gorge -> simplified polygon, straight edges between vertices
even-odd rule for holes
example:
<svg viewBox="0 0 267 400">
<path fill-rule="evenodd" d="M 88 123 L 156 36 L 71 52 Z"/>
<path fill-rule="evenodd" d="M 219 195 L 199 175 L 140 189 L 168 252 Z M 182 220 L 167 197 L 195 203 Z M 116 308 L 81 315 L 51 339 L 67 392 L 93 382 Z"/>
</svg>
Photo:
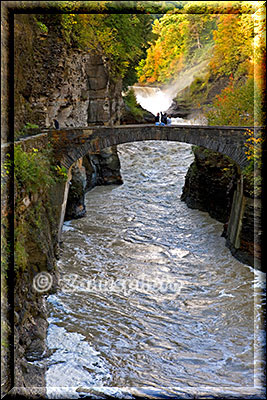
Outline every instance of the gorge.
<svg viewBox="0 0 267 400">
<path fill-rule="evenodd" d="M 152 141 L 157 138 L 155 127 L 151 127 L 154 134 L 145 142 L 96 147 L 78 155 L 79 137 L 72 136 L 76 140 L 75 161 L 54 163 L 64 149 L 64 137 L 85 130 L 93 131 L 132 130 L 126 125 L 119 127 L 124 108 L 121 79 L 113 79 L 108 58 L 67 44 L 52 23 L 48 33 L 35 23 L 32 15 L 18 14 L 15 18 L 14 84 L 15 128 L 18 140 L 15 144 L 15 155 L 20 156 L 21 164 L 15 164 L 15 209 L 14 218 L 15 260 L 14 287 L 8 287 L 13 292 L 14 326 L 8 327 L 14 335 L 14 376 L 5 375 L 3 392 L 8 393 L 13 386 L 13 396 L 61 398 L 67 394 L 75 398 L 95 395 L 138 396 L 153 395 L 157 390 L 163 395 L 197 396 L 197 386 L 210 382 L 210 387 L 231 387 L 229 392 L 241 398 L 244 393 L 256 397 L 261 390 L 262 369 L 260 340 L 254 343 L 254 306 L 256 302 L 256 335 L 261 335 L 261 301 L 262 275 L 260 271 L 260 234 L 256 241 L 254 235 L 260 233 L 260 202 L 249 200 L 239 169 L 232 160 L 227 160 L 202 148 L 193 149 L 195 162 L 188 143 Z M 117 294 L 96 290 L 91 293 L 87 291 L 88 281 L 98 280 L 113 283 L 122 278 L 129 283 L 138 278 L 141 282 L 153 276 L 167 282 L 167 289 L 161 293 L 130 285 L 130 297 L 120 289 Z M 36 290 L 35 279 L 43 273 L 53 279 L 48 291 Z M 184 125 L 187 133 L 190 125 L 204 120 L 176 118 L 176 124 Z M 10 219 L 9 198 L 5 197 L 3 215 Z M 227 243 L 240 262 L 232 257 L 221 234 L 224 229 Z M 37 171 L 38 161 L 47 168 L 35 176 L 31 168 Z M 162 111 L 172 103 L 165 97 L 166 103 L 156 104 Z M 167 393 L 171 383 L 183 389 Z M 4 152 L 12 155 L 12 145 L 3 145 Z M 179 199 L 181 195 L 191 208 L 200 208 L 200 212 L 188 208 Z M 7 351 L 3 367 L 7 371 L 9 356 Z M 60 130 L 53 129 L 53 119 L 59 122 Z M 45 175 L 53 178 L 46 187 Z M 253 376 L 255 358 L 259 367 Z M 157 389 L 158 370 L 162 379 Z M 119 388 L 128 386 L 133 388 L 125 392 Z M 139 130 L 149 132 L 144 123 Z M 55 138 L 52 146 L 46 138 Z M 201 394 L 210 392 L 206 386 Z M 205 211 L 220 221 L 214 221 Z M 21 134 L 28 123 L 30 128 Z M 140 272 L 146 272 L 144 280 Z"/>
<path fill-rule="evenodd" d="M 58 292 L 48 297 L 49 324 L 48 331 L 48 347 L 52 354 L 48 358 L 46 384 L 48 397 L 66 397 L 70 398 L 111 396 L 115 398 L 140 397 L 159 397 L 192 398 L 200 396 L 218 398 L 225 396 L 256 396 L 252 381 L 254 377 L 260 379 L 260 368 L 254 376 L 252 344 L 254 332 L 254 302 L 260 291 L 262 274 L 234 259 L 225 245 L 225 239 L 221 237 L 222 224 L 213 219 L 205 212 L 190 209 L 179 200 L 184 182 L 184 176 L 193 158 L 189 144 L 164 141 L 141 141 L 119 145 L 118 150 L 121 162 L 121 172 L 124 184 L 119 186 L 99 186 L 86 194 L 85 201 L 87 212 L 85 217 L 64 224 L 62 235 L 64 243 L 58 266 L 61 279 Z M 260 331 L 259 307 L 256 313 L 256 332 Z M 260 363 L 260 348 L 256 347 L 255 359 Z"/>
</svg>

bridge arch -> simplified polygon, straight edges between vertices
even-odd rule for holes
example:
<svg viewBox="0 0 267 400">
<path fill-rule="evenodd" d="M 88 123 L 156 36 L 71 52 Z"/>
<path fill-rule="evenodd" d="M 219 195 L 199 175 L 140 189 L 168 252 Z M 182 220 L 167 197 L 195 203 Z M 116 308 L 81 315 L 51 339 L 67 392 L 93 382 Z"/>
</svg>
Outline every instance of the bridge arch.
<svg viewBox="0 0 267 400">
<path fill-rule="evenodd" d="M 149 124 L 147 125 L 98 126 L 97 127 L 75 128 L 67 128 L 63 130 L 52 130 L 49 135 L 55 150 L 55 155 L 62 166 L 68 169 L 79 159 L 84 156 L 89 152 L 98 152 L 105 148 L 115 145 L 139 141 L 158 140 L 173 141 L 182 142 L 194 145 L 202 146 L 208 149 L 218 152 L 231 158 L 242 170 L 248 163 L 245 153 L 246 134 L 247 129 L 253 130 L 261 128 L 244 127 L 184 125 L 170 126 L 157 126 Z"/>
<path fill-rule="evenodd" d="M 245 210 L 244 205 L 243 182 L 242 169 L 249 163 L 245 153 L 246 133 L 248 129 L 255 132 L 263 128 L 245 127 L 203 126 L 184 125 L 160 127 L 153 125 L 126 125 L 122 126 L 109 126 L 78 128 L 69 128 L 62 130 L 53 130 L 48 132 L 48 136 L 49 142 L 53 144 L 55 155 L 61 165 L 67 167 L 69 180 L 65 184 L 62 200 L 61 213 L 58 232 L 58 239 L 60 240 L 65 213 L 69 189 L 69 184 L 72 172 L 71 169 L 74 163 L 86 155 L 90 152 L 99 152 L 103 149 L 115 145 L 134 142 L 154 140 L 180 142 L 201 146 L 227 156 L 237 164 L 239 168 L 240 177 L 237 181 L 236 190 L 233 198 L 230 216 L 227 231 L 227 240 L 226 244 L 230 249 L 233 255 L 239 254 L 239 250 L 241 241 L 241 230 L 243 218 Z M 249 254 L 245 257 L 253 257 L 250 265 L 254 265 L 255 259 L 255 255 Z"/>
</svg>

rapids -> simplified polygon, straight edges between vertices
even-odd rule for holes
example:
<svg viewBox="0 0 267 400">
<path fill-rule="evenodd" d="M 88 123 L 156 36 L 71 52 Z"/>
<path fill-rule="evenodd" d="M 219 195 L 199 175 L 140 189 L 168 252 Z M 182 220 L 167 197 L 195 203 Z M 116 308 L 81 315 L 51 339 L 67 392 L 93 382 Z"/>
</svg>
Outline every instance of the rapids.
<svg viewBox="0 0 267 400">
<path fill-rule="evenodd" d="M 62 240 L 64 244 L 58 267 L 61 279 L 59 292 L 48 297 L 47 302 L 50 316 L 47 342 L 51 355 L 48 360 L 46 376 L 47 398 L 104 398 L 108 396 L 125 399 L 140 395 L 149 398 L 195 398 L 199 395 L 217 399 L 231 394 L 239 398 L 260 392 L 263 368 L 261 347 L 264 337 L 262 326 L 262 301 L 260 296 L 264 280 L 263 274 L 237 261 L 225 246 L 225 239 L 221 237 L 222 225 L 206 213 L 190 209 L 180 199 L 185 176 L 193 157 L 190 144 L 148 141 L 118 146 L 124 184 L 120 186 L 108 186 L 96 187 L 86 195 L 86 217 L 64 223 Z M 169 100 L 156 88 L 144 90 L 151 105 L 151 91 L 163 110 Z M 181 120 L 183 124 L 193 122 Z"/>
<path fill-rule="evenodd" d="M 260 376 L 260 371 L 254 370 L 256 364 L 260 366 L 260 355 L 256 350 L 261 332 L 261 306 L 257 299 L 261 276 L 232 257 L 221 236 L 222 224 L 214 220 L 206 213 L 190 209 L 179 200 L 187 169 L 192 160 L 190 145 L 168 142 L 141 142 L 119 146 L 124 184 L 120 186 L 97 187 L 86 194 L 87 217 L 65 223 L 63 235 L 64 247 L 58 266 L 61 276 L 61 291 L 48 297 L 48 304 L 50 315 L 47 343 L 52 354 L 48 361 L 48 369 L 46 375 L 48 398 L 78 398 L 79 394 L 94 396 L 108 394 L 123 398 L 130 398 L 135 393 L 150 395 L 156 392 L 163 396 L 178 393 L 215 392 L 219 390 L 241 396 L 246 391 L 253 390 L 254 381 Z"/>
</svg>

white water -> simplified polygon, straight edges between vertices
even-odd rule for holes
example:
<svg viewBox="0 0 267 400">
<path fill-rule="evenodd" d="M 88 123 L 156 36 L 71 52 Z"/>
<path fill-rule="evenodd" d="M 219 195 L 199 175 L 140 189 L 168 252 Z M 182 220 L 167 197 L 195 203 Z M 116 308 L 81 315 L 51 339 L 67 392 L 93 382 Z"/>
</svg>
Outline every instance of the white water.
<svg viewBox="0 0 267 400">
<path fill-rule="evenodd" d="M 164 90 L 157 87 L 140 87 L 137 86 L 133 87 L 136 97 L 137 102 L 144 109 L 150 112 L 155 115 L 159 112 L 164 112 L 168 110 L 172 103 L 174 97 L 171 91 L 166 89 Z M 176 118 L 172 117 L 171 120 L 172 125 L 207 125 L 207 120 L 201 113 L 197 113 L 193 116 L 191 115 L 189 119 L 185 119 L 177 117 Z"/>
<path fill-rule="evenodd" d="M 185 174 L 193 158 L 189 144 L 173 142 L 148 141 L 118 145 L 124 185 L 97 187 L 86 194 L 86 217 L 64 223 L 62 240 L 64 245 L 58 265 L 61 285 L 57 293 L 48 297 L 47 304 L 50 315 L 47 342 L 51 355 L 48 359 L 46 377 L 47 399 L 90 398 L 96 399 L 111 398 L 134 399 L 134 395 L 151 398 L 225 398 L 224 394 L 241 399 L 246 395 L 254 396 L 258 389 L 253 387 L 256 379 L 261 380 L 261 355 L 256 351 L 264 334 L 261 330 L 262 306 L 260 296 L 260 282 L 261 274 L 234 259 L 221 236 L 222 224 L 214 220 L 206 213 L 190 209 L 180 199 Z M 153 282 L 155 286 L 146 286 L 141 282 Z M 159 287 L 158 282 L 165 282 L 165 286 Z"/>
<path fill-rule="evenodd" d="M 172 96 L 168 93 L 164 92 L 164 91 L 157 87 L 140 87 L 136 86 L 133 87 L 136 97 L 137 101 L 141 106 L 143 108 L 155 115 L 159 112 L 167 110 L 172 104 Z"/>
<path fill-rule="evenodd" d="M 257 296 L 257 278 L 252 269 L 240 263 L 232 257 L 221 236 L 222 224 L 212 219 L 205 213 L 190 209 L 179 200 L 186 172 L 193 159 L 189 144 L 150 142 L 119 145 L 124 184 L 120 186 L 97 187 L 86 195 L 87 213 L 85 218 L 65 223 L 63 231 L 64 250 L 58 264 L 63 282 L 70 282 L 70 290 L 63 290 L 47 298 L 50 315 L 47 343 L 52 354 L 48 361 L 46 380 L 48 398 L 105 398 L 109 396 L 114 398 L 133 399 L 135 395 L 163 398 L 191 398 L 203 393 L 210 398 L 220 398 L 220 391 L 241 398 L 245 394 L 253 396 L 257 390 L 253 387 L 257 379 L 261 379 L 261 358 L 256 349 L 261 333 L 260 325 L 261 303 Z M 85 291 L 85 283 L 98 279 L 109 283 L 117 279 L 131 282 L 145 273 L 152 278 L 158 276 L 182 282 L 182 291 L 178 293 L 145 292 L 132 288 L 131 292 Z M 152 105 L 163 111 L 169 107 L 172 100 L 170 94 L 157 88 L 140 88 L 138 100 L 142 106 L 153 113 Z M 198 122 L 176 118 L 172 123 L 189 124 Z"/>
<path fill-rule="evenodd" d="M 169 86 L 163 88 L 155 87 L 150 87 L 134 86 L 132 87 L 135 93 L 137 101 L 141 106 L 141 107 L 155 115 L 159 112 L 167 111 L 176 95 L 192 83 L 195 78 L 204 72 L 207 65 L 207 60 L 202 62 L 187 70 L 182 72 Z M 181 118 L 175 119 L 177 118 L 173 119 L 173 123 L 177 124 L 181 124 L 183 120 Z M 196 121 L 196 123 L 203 122 L 205 121 Z"/>
</svg>

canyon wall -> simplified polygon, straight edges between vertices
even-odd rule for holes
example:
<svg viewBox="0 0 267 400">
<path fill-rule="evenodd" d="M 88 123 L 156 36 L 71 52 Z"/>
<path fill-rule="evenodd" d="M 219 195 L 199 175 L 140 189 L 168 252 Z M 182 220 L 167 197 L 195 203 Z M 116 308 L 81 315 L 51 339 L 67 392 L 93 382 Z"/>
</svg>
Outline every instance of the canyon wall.
<svg viewBox="0 0 267 400">
<path fill-rule="evenodd" d="M 56 180 L 49 191 L 38 189 L 33 195 L 23 194 L 23 188 L 15 187 L 15 199 L 21 195 L 20 207 L 15 209 L 15 243 L 22 246 L 19 262 L 15 267 L 14 282 L 14 315 L 11 319 L 14 323 L 14 371 L 6 373 L 6 365 L 9 355 L 5 356 L 5 383 L 3 395 L 11 389 L 10 384 L 14 383 L 13 396 L 25 394 L 27 398 L 45 396 L 45 375 L 47 314 L 44 298 L 44 294 L 52 293 L 56 290 L 58 278 L 54 261 L 59 257 L 60 227 L 65 219 L 78 218 L 85 214 L 84 199 L 85 192 L 96 185 L 122 183 L 119 160 L 116 147 L 112 147 L 93 154 L 89 154 L 72 165 L 69 171 L 63 172 L 65 179 Z M 38 133 L 39 128 L 31 129 L 35 124 L 42 128 L 55 128 L 54 120 L 58 121 L 60 128 L 92 125 L 119 124 L 123 101 L 121 95 L 121 79 L 114 80 L 111 76 L 108 61 L 99 55 L 70 46 L 52 25 L 48 27 L 48 32 L 44 32 L 36 23 L 33 15 L 15 15 L 14 29 L 14 108 L 15 138 L 20 139 L 20 144 L 25 153 L 40 152 L 49 147 L 49 143 L 39 135 L 26 138 L 33 133 Z M 34 279 L 41 273 L 47 273 L 52 282 L 50 289 L 46 292 L 35 290 Z M 27 257 L 27 263 L 22 266 L 24 253 Z M 20 244 L 18 239 L 19 235 L 24 239 Z"/>
<path fill-rule="evenodd" d="M 226 245 L 234 256 L 240 261 L 256 268 L 261 269 L 262 219 L 261 199 L 253 196 L 248 188 L 244 183 L 244 179 L 237 165 L 229 158 L 201 147 L 193 146 L 193 152 L 195 158 L 188 171 L 186 177 L 181 198 L 191 208 L 195 208 L 209 213 L 211 217 L 216 219 L 224 224 L 222 235 L 226 238 Z"/>
<path fill-rule="evenodd" d="M 69 127 L 86 126 L 90 124 L 114 124 L 119 121 L 122 103 L 121 92 L 121 81 L 113 81 L 109 72 L 109 66 L 106 60 L 98 54 L 94 54 L 68 45 L 59 34 L 57 27 L 52 25 L 48 27 L 48 34 L 39 29 L 32 15 L 15 15 L 14 66 L 15 90 L 15 130 L 19 131 L 27 123 L 35 124 L 42 128 L 47 127 L 53 127 L 53 120 L 57 119 L 60 127 Z"/>
<path fill-rule="evenodd" d="M 234 162 L 218 153 L 206 149 L 202 147 L 193 146 L 192 148 L 195 158 L 188 171 L 185 180 L 181 200 L 186 202 L 189 207 L 198 209 L 202 211 L 207 211 L 212 218 L 224 223 L 228 222 L 231 209 L 232 201 L 238 175 L 238 168 Z"/>
<path fill-rule="evenodd" d="M 99 184 L 122 184 L 119 161 L 115 146 L 93 154 L 89 154 L 76 162 L 67 173 L 66 181 L 59 181 L 47 192 L 40 190 L 32 196 L 22 195 L 22 207 L 15 209 L 15 237 L 22 226 L 26 229 L 21 232 L 24 239 L 24 251 L 29 256 L 27 264 L 22 268 L 17 268 L 14 277 L 14 366 L 14 386 L 28 392 L 26 397 L 43 396 L 40 388 L 44 388 L 45 361 L 47 354 L 45 343 L 47 324 L 47 313 L 44 300 L 44 293 L 36 291 L 33 285 L 34 278 L 41 272 L 49 273 L 53 280 L 50 293 L 56 288 L 58 278 L 54 262 L 60 253 L 58 243 L 60 236 L 59 228 L 65 219 L 81 218 L 86 211 L 84 205 L 84 196 L 86 191 Z M 99 55 L 86 52 L 72 47 L 50 26 L 48 32 L 41 31 L 32 15 L 21 14 L 15 15 L 14 34 L 14 119 L 16 135 L 19 138 L 26 124 L 35 124 L 42 128 L 52 128 L 56 119 L 61 127 L 76 127 L 94 124 L 116 124 L 120 122 L 122 104 L 120 80 L 114 81 L 110 75 L 108 61 Z M 213 192 L 217 195 L 213 210 L 207 210 L 224 223 L 230 218 L 231 223 L 226 233 L 229 246 L 234 245 L 232 251 L 246 249 L 252 250 L 252 239 L 247 232 L 251 223 L 252 207 L 251 200 L 243 202 L 243 192 L 235 195 L 235 208 L 230 217 L 230 203 L 235 191 L 240 193 L 240 188 L 233 177 L 219 179 L 215 168 L 213 172 L 215 185 Z M 211 188 L 205 157 L 198 153 L 198 161 L 204 168 L 204 172 L 197 176 L 191 171 L 187 177 L 186 188 L 183 195 L 190 206 L 202 207 L 210 202 L 209 192 Z M 28 153 L 34 148 L 40 151 L 47 146 L 46 139 L 37 136 L 22 142 L 23 149 Z M 199 191 L 200 175 L 207 180 L 202 184 L 208 189 L 203 199 Z M 242 221 L 248 220 L 248 223 L 239 224 L 236 215 L 242 215 Z M 12 379 L 7 378 L 4 393 L 9 390 L 8 386 Z M 221 186 L 218 193 L 215 188 L 218 182 Z M 195 200 L 192 189 L 199 193 Z M 8 215 L 7 203 L 3 213 Z M 229 169 L 228 165 L 222 163 L 223 168 Z M 15 201 L 18 194 L 15 189 Z"/>
<path fill-rule="evenodd" d="M 114 81 L 110 74 L 108 60 L 98 54 L 71 47 L 59 34 L 57 26 L 48 25 L 48 34 L 39 29 L 33 16 L 29 15 L 15 15 L 15 24 L 14 69 L 15 89 L 15 131 L 19 132 L 27 124 L 35 124 L 42 128 L 54 128 L 54 120 L 58 121 L 59 128 L 119 123 L 123 104 L 121 93 L 122 89 L 121 79 Z M 112 147 L 97 154 L 88 155 L 84 162 L 85 168 L 89 168 L 88 179 L 90 174 L 90 169 L 96 171 L 92 181 L 87 181 L 81 193 L 80 188 L 75 195 L 74 190 L 70 190 L 66 213 L 67 218 L 76 218 L 83 215 L 80 206 L 84 196 L 84 190 L 100 184 L 122 184 L 116 147 Z M 82 181 L 84 172 L 79 162 L 73 168 L 74 180 L 71 184 L 78 189 L 77 179 Z"/>
</svg>

